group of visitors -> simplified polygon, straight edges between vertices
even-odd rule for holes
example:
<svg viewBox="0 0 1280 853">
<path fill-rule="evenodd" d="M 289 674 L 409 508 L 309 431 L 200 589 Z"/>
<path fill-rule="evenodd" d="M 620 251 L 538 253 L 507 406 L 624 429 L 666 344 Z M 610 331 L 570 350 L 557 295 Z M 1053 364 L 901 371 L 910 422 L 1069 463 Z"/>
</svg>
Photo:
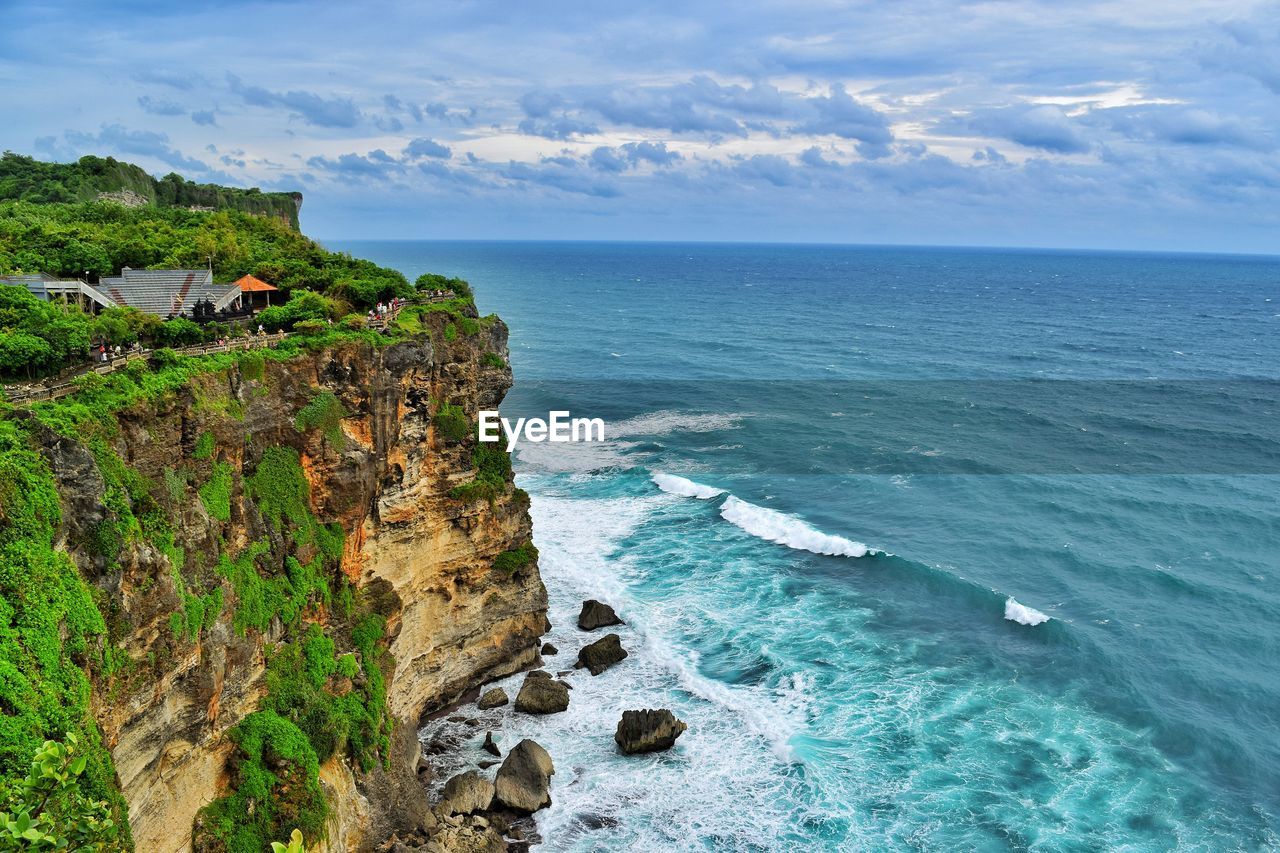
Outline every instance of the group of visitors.
<svg viewBox="0 0 1280 853">
<path fill-rule="evenodd" d="M 102 363 L 106 363 L 114 359 L 122 357 L 125 353 L 125 349 L 120 344 L 110 345 L 106 342 L 101 342 L 91 349 L 94 354 L 94 360 Z M 128 353 L 135 353 L 143 351 L 141 345 L 135 340 L 128 348 Z"/>
<path fill-rule="evenodd" d="M 371 322 L 378 320 L 384 320 L 395 313 L 405 304 L 405 300 L 399 297 L 395 297 L 387 302 L 378 302 L 375 307 L 370 309 L 367 315 L 367 319 Z"/>
</svg>

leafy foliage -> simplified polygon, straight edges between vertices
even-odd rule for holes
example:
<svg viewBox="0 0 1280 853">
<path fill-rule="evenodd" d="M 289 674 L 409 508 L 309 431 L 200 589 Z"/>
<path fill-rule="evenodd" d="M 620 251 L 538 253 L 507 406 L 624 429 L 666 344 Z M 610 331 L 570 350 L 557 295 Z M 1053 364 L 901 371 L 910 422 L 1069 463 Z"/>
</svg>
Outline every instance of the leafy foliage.
<svg viewBox="0 0 1280 853">
<path fill-rule="evenodd" d="M 257 189 L 242 189 L 189 182 L 172 172 L 158 181 L 139 167 L 107 157 L 85 156 L 75 163 L 65 164 L 43 162 L 6 151 L 0 159 L 0 199 L 15 199 L 40 203 L 92 201 L 101 193 L 127 191 L 155 205 L 231 209 L 279 218 L 297 228 L 297 205 L 300 195 L 295 193 L 263 193 Z"/>
<path fill-rule="evenodd" d="M 231 466 L 224 462 L 216 462 L 209 480 L 197 490 L 202 503 L 210 516 L 217 520 L 225 523 L 231 520 L 231 494 L 233 483 Z"/>
<path fill-rule="evenodd" d="M 472 458 L 477 473 L 473 481 L 457 486 L 450 490 L 449 497 L 468 502 L 479 500 L 493 501 L 507 489 L 512 473 L 512 468 L 510 455 L 505 448 L 505 442 L 479 442 L 473 451 Z"/>
<path fill-rule="evenodd" d="M 89 755 L 74 732 L 67 732 L 63 743 L 48 739 L 37 751 L 25 778 L 6 783 L 0 791 L 0 851 L 74 850 L 79 851 L 120 849 L 120 832 L 108 802 L 87 797 L 77 782 L 89 766 Z"/>
<path fill-rule="evenodd" d="M 442 403 L 433 419 L 433 423 L 439 435 L 452 442 L 459 442 L 465 440 L 470 434 L 470 423 L 463 409 L 455 404 Z"/>
<path fill-rule="evenodd" d="M 18 779 L 47 739 L 69 732 L 76 737 L 78 755 L 85 759 L 84 772 L 75 783 L 88 800 L 107 801 L 123 825 L 124 804 L 114 785 L 115 768 L 89 713 L 90 682 L 85 667 L 93 662 L 105 663 L 101 650 L 107 626 L 78 570 L 66 554 L 53 547 L 61 513 L 55 481 L 44 458 L 36 452 L 22 426 L 9 418 L 0 420 L 0 709 L 0 779 Z"/>
<path fill-rule="evenodd" d="M 295 429 L 304 433 L 314 429 L 319 430 L 331 444 L 341 447 L 345 439 L 341 426 L 341 420 L 346 414 L 340 402 L 332 392 L 325 391 L 321 392 L 317 391 L 307 405 L 300 409 L 295 419 Z"/>
<path fill-rule="evenodd" d="M 532 542 L 527 542 L 516 548 L 504 552 L 495 557 L 493 568 L 503 572 L 513 577 L 517 572 L 535 562 L 538 557 L 538 551 Z"/>
</svg>

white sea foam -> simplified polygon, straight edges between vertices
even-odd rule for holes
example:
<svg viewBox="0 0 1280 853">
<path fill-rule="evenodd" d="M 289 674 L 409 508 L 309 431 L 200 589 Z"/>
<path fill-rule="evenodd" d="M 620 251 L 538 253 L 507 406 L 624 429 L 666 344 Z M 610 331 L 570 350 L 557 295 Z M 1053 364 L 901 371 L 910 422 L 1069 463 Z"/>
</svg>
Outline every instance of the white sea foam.
<svg viewBox="0 0 1280 853">
<path fill-rule="evenodd" d="M 1014 598 L 1010 597 L 1005 604 L 1004 618 L 1024 625 L 1033 626 L 1049 621 L 1051 617 L 1041 612 L 1017 602 Z"/>
<path fill-rule="evenodd" d="M 803 550 L 818 554 L 852 557 L 863 557 L 870 551 L 866 545 L 843 537 L 824 533 L 799 519 L 781 512 L 757 506 L 730 495 L 721 507 L 721 516 L 747 532 L 760 538 L 799 550 Z"/>
<path fill-rule="evenodd" d="M 609 434 L 621 436 L 650 436 L 663 435 L 675 432 L 704 432 L 737 428 L 745 415 L 732 413 L 694 413 L 669 410 L 659 410 L 608 424 Z"/>
<path fill-rule="evenodd" d="M 691 497 L 704 500 L 713 498 L 725 493 L 724 490 L 698 483 L 683 477 L 658 471 L 652 474 L 652 480 L 659 488 L 665 492 L 685 497 Z"/>
</svg>

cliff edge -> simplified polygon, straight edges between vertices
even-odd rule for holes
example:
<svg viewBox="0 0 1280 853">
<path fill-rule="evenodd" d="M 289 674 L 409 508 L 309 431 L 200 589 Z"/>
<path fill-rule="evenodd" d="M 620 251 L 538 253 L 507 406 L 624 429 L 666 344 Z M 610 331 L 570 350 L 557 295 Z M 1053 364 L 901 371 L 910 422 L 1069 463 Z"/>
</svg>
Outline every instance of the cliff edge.
<svg viewBox="0 0 1280 853">
<path fill-rule="evenodd" d="M 108 665 L 92 665 L 91 708 L 113 762 L 137 850 L 249 850 L 299 827 L 324 850 L 368 850 L 395 834 L 432 829 L 416 731 L 421 716 L 455 701 L 481 683 L 535 664 L 546 622 L 546 593 L 537 569 L 526 495 L 512 485 L 507 454 L 476 445 L 473 426 L 478 410 L 496 408 L 511 385 L 506 328 L 497 318 L 470 321 L 460 336 L 445 314 L 424 315 L 422 333 L 397 343 L 345 340 L 285 357 L 250 353 L 212 370 L 193 370 L 181 387 L 139 397 L 113 412 L 114 423 L 97 428 L 80 412 L 77 429 L 59 428 L 53 413 L 25 414 L 56 479 L 62 511 L 53 546 L 71 556 L 107 623 L 99 652 Z"/>
</svg>

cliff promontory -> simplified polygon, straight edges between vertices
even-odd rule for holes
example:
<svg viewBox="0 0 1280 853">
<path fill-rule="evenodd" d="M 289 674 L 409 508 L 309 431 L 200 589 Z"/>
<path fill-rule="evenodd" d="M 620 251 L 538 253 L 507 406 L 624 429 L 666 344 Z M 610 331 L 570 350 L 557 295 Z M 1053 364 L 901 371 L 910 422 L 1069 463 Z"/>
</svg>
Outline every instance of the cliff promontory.
<svg viewBox="0 0 1280 853">
<path fill-rule="evenodd" d="M 47 524 L 50 553 L 75 565 L 58 576 L 89 616 L 49 634 L 66 660 L 86 674 L 88 727 L 100 732 L 102 749 L 87 775 L 102 788 L 116 787 L 137 850 L 254 850 L 300 827 L 310 842 L 332 850 L 371 849 L 392 835 L 430 830 L 433 819 L 419 772 L 418 721 L 488 680 L 532 665 L 546 624 L 546 597 L 532 548 L 527 496 L 513 486 L 507 455 L 473 440 L 477 410 L 496 407 L 510 386 L 505 327 L 500 320 L 423 312 L 417 332 L 390 342 L 374 334 L 332 335 L 280 352 L 246 352 L 166 368 L 163 379 L 148 368 L 63 401 L 12 413 L 5 437 L 39 457 L 56 484 L 57 506 L 30 510 Z M 5 524 L 23 499 L 5 492 Z M 78 690 L 76 672 L 68 672 L 68 695 Z"/>
</svg>

